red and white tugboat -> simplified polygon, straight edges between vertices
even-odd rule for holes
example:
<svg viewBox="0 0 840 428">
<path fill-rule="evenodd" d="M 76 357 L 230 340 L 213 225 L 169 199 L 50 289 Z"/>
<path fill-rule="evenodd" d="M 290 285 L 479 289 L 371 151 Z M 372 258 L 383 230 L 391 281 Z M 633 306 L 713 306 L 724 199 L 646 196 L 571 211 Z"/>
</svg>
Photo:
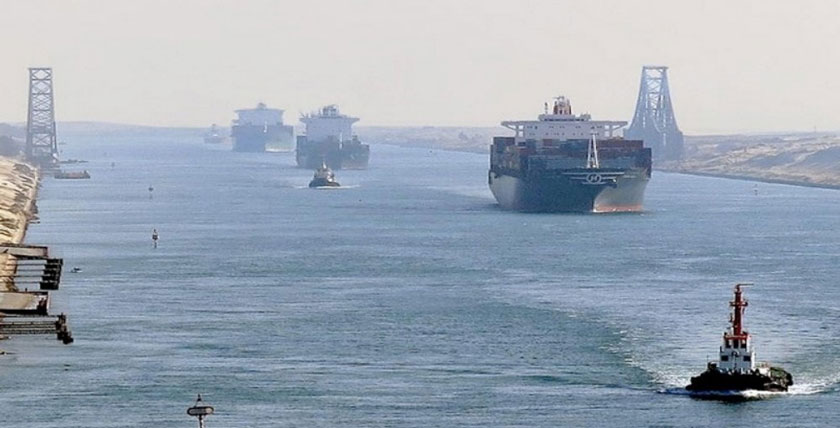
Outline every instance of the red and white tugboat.
<svg viewBox="0 0 840 428">
<path fill-rule="evenodd" d="M 730 329 L 724 333 L 718 362 L 709 362 L 706 371 L 695 377 L 691 377 L 691 382 L 686 388 L 692 395 L 715 394 L 731 392 L 739 392 L 748 390 L 784 392 L 794 383 L 791 374 L 779 367 L 772 367 L 765 363 L 756 364 L 754 351 L 749 333 L 743 329 L 743 316 L 745 308 L 748 304 L 742 297 L 742 287 L 750 284 L 737 284 L 734 291 L 735 299 L 729 303 L 733 310 Z"/>
</svg>

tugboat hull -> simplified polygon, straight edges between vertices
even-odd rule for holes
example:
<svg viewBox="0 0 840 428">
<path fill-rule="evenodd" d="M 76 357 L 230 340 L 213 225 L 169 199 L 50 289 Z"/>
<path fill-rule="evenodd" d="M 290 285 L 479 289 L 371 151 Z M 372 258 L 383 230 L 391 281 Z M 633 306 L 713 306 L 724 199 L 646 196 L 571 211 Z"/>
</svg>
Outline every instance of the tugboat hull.
<svg viewBox="0 0 840 428">
<path fill-rule="evenodd" d="M 340 187 L 340 184 L 337 182 L 324 179 L 317 178 L 310 181 L 309 186 L 310 188 L 325 187 Z"/>
<path fill-rule="evenodd" d="M 714 369 L 710 369 L 691 379 L 691 383 L 685 388 L 689 391 L 697 393 L 710 392 L 720 392 L 754 390 L 776 392 L 786 392 L 793 383 L 792 375 L 783 369 L 776 367 L 772 367 L 765 373 L 756 370 L 751 373 L 729 373 Z"/>
</svg>

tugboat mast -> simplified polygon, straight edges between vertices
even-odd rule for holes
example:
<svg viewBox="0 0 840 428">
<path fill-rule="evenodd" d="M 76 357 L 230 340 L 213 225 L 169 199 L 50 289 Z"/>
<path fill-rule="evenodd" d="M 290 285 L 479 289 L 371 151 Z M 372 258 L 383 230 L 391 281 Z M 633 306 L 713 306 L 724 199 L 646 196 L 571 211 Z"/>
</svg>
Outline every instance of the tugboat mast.
<svg viewBox="0 0 840 428">
<path fill-rule="evenodd" d="M 730 302 L 730 306 L 733 307 L 732 328 L 733 333 L 732 338 L 739 338 L 744 336 L 742 322 L 743 324 L 743 314 L 745 309 L 748 305 L 748 302 L 742 298 L 742 292 L 741 287 L 744 286 L 753 285 L 746 283 L 736 284 L 734 293 L 735 295 L 735 300 Z"/>
<path fill-rule="evenodd" d="M 734 294 L 736 298 L 728 304 L 734 309 L 730 317 L 731 327 L 723 336 L 723 345 L 720 349 L 720 354 L 719 369 L 726 372 L 747 373 L 751 372 L 755 368 L 754 351 L 749 332 L 745 331 L 743 327 L 743 315 L 748 303 L 743 297 L 743 292 L 742 287 L 752 285 L 749 283 L 740 283 L 735 286 Z"/>
</svg>

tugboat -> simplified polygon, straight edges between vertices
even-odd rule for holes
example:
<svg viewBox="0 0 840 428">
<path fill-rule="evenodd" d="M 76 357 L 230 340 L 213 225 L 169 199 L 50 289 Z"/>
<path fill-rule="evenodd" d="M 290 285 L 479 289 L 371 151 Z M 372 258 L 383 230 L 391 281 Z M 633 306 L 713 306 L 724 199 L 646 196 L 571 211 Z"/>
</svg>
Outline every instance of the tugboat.
<svg viewBox="0 0 840 428">
<path fill-rule="evenodd" d="M 742 287 L 752 284 L 736 284 L 734 291 L 735 299 L 728 304 L 734 309 L 731 318 L 731 328 L 723 334 L 723 344 L 720 348 L 718 362 L 709 362 L 706 371 L 697 376 L 691 378 L 691 383 L 685 388 L 694 396 L 717 395 L 724 393 L 736 393 L 748 390 L 780 392 L 785 392 L 793 383 L 792 375 L 781 368 L 771 366 L 765 363 L 755 364 L 755 353 L 751 341 L 751 335 L 743 329 L 743 318 L 744 310 L 748 303 L 743 297 Z"/>
<path fill-rule="evenodd" d="M 322 162 L 321 166 L 316 170 L 313 179 L 309 182 L 309 188 L 328 187 L 340 187 L 340 185 L 335 179 L 333 171 L 328 167 L 327 167 L 325 162 Z"/>
<path fill-rule="evenodd" d="M 225 138 L 219 130 L 215 122 L 211 127 L 207 134 L 205 134 L 204 139 L 205 144 L 219 144 L 225 142 Z"/>
</svg>

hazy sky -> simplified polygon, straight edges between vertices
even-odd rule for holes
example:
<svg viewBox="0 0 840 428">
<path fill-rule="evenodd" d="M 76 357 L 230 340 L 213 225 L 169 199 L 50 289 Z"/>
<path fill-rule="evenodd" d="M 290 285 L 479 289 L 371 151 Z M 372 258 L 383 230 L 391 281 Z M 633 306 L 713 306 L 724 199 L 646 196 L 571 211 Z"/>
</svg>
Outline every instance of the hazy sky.
<svg viewBox="0 0 840 428">
<path fill-rule="evenodd" d="M 344 112 L 363 118 L 359 125 L 494 125 L 505 119 L 529 119 L 541 111 L 543 101 L 561 93 L 571 97 L 576 112 L 589 111 L 595 118 L 631 120 L 643 64 L 667 64 L 678 123 L 686 133 L 840 129 L 840 1 L 499 1 L 308 0 L 304 1 L 68 1 L 0 0 L 0 121 L 24 122 L 26 114 L 27 66 L 52 66 L 55 71 L 57 118 L 61 121 L 95 120 L 138 124 L 204 126 L 213 122 L 228 124 L 236 108 L 250 107 L 260 101 L 286 109 L 286 122 L 295 122 L 300 112 L 337 102 Z"/>
</svg>

